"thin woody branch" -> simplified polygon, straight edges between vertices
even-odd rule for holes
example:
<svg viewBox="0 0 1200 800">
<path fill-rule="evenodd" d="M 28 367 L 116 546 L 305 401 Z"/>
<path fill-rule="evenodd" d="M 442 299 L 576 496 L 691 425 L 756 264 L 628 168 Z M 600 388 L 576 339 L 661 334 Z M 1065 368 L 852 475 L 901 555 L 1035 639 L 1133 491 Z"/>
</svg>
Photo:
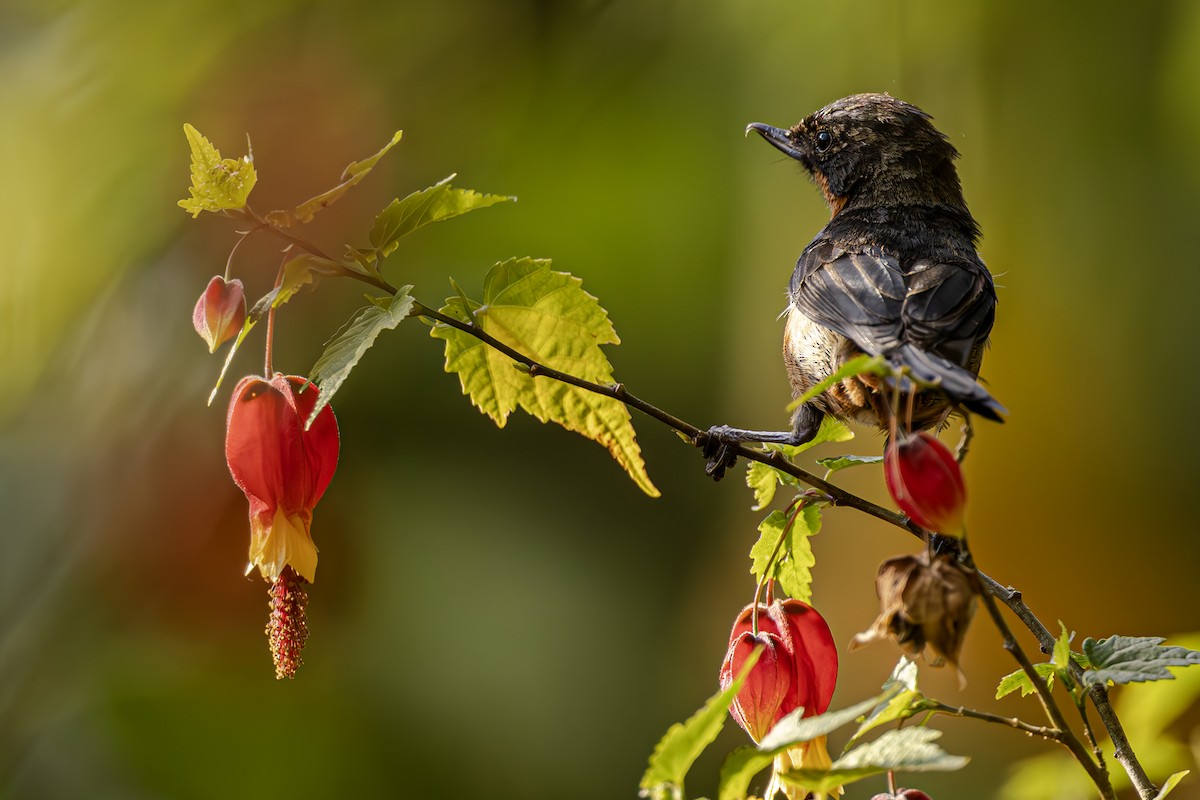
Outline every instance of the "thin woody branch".
<svg viewBox="0 0 1200 800">
<path fill-rule="evenodd" d="M 1007 717 L 960 706 L 954 706 L 932 699 L 923 702 L 921 708 L 930 712 L 958 717 L 975 719 L 1009 727 L 1027 734 L 1041 737 L 1051 741 L 1062 742 L 1064 736 L 1063 732 L 1054 728 L 1043 726 L 1037 726 L 1014 717 Z"/>
<path fill-rule="evenodd" d="M 708 432 L 661 409 L 629 392 L 622 383 L 603 385 L 584 380 L 544 365 L 492 337 L 476 325 L 448 316 L 418 302 L 414 302 L 412 314 L 434 320 L 468 334 L 525 366 L 531 376 L 548 378 L 617 400 L 668 426 L 697 444 Z M 780 452 L 763 450 L 740 444 L 735 448 L 738 456 L 770 466 L 792 476 L 827 495 L 833 505 L 853 508 L 904 530 L 922 540 L 927 540 L 930 533 L 904 516 L 851 493 L 798 466 Z M 1115 757 L 1125 768 L 1140 797 L 1146 800 L 1153 797 L 1156 791 L 1133 752 L 1102 685 L 1093 685 L 1088 692 L 1103 723 L 1116 747 Z M 1021 594 L 1014 589 L 1007 589 L 982 572 L 977 572 L 988 596 L 984 601 L 997 619 L 998 612 L 990 596 L 994 596 L 1006 604 L 1038 639 L 1044 653 L 1053 648 L 1054 637 L 1021 600 Z M 251 212 L 248 218 L 315 255 L 327 258 L 319 249 L 283 230 L 277 228 Z M 1108 782 L 1107 775 L 1083 750 L 1081 762 L 1103 791 Z M 356 272 L 348 272 L 347 276 L 361 280 L 394 295 L 397 290 L 389 282 Z M 1059 712 L 1056 723 L 1082 751 L 1083 745 L 1068 729 Z M 1029 670 L 1035 685 L 1042 682 L 1029 664 Z M 1072 663 L 1072 674 L 1082 675 L 1082 670 Z M 1002 632 L 1008 628 L 999 617 Z M 1112 796 L 1109 784 L 1106 797 Z M 1099 769 L 1104 775 L 1093 775 Z"/>
<path fill-rule="evenodd" d="M 1088 694 L 1114 746 L 1114 758 L 1123 766 L 1140 798 L 1147 800 L 1156 796 L 1158 790 L 1150 780 L 1131 747 L 1122 725 L 1111 704 L 1106 687 L 1102 684 L 1094 684 L 1088 690 Z M 979 573 L 980 579 L 989 592 L 1005 604 L 1037 639 L 1042 653 L 1052 653 L 1056 638 L 1025 603 L 1021 592 L 1011 587 L 1004 587 L 983 573 Z M 1073 661 L 1068 665 L 1072 677 L 1082 683 L 1084 670 Z"/>
<path fill-rule="evenodd" d="M 605 385 L 593 383 L 543 365 L 497 340 L 475 325 L 443 314 L 419 303 L 414 303 L 413 314 L 429 318 L 467 333 L 526 367 L 532 376 L 542 376 L 618 400 L 669 427 L 695 442 L 707 432 L 632 394 L 620 383 Z M 788 474 L 828 495 L 833 505 L 853 508 L 902 529 L 923 540 L 930 534 L 903 515 L 853 494 L 796 465 L 779 451 L 765 451 L 740 443 L 736 451 L 740 457 L 765 464 Z M 1155 790 L 1130 747 L 1118 720 L 1109 703 L 1103 686 L 1092 686 L 1090 694 L 1103 724 L 1117 747 L 1116 758 L 1126 769 L 1141 798 L 1153 798 Z M 1055 638 L 1021 600 L 1020 592 L 1005 588 L 984 573 L 978 572 L 980 579 L 988 593 L 1003 601 L 1037 638 L 1044 652 L 1051 652 Z M 1086 763 L 1094 766 L 1095 762 L 1083 750 Z M 1063 721 L 1055 723 L 1065 730 L 1069 730 Z M 1072 665 L 1073 670 L 1083 671 L 1076 665 Z"/>
<path fill-rule="evenodd" d="M 1019 644 L 996 604 L 995 596 L 989 591 L 979 593 L 983 602 L 1004 640 L 1004 646 L 1013 656 L 1032 683 L 1052 724 L 1063 733 L 1062 743 L 1082 766 L 1106 800 L 1115 800 L 1116 796 L 1107 772 L 1092 756 L 1082 742 L 1071 730 L 1042 676 L 1038 674 L 1029 658 Z"/>
</svg>

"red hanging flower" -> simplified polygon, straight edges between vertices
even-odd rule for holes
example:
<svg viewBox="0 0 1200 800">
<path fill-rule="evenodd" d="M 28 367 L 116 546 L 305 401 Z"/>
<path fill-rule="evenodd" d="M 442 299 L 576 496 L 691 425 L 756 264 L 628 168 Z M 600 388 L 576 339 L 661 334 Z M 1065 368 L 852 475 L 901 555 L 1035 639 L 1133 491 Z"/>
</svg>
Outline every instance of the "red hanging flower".
<svg viewBox="0 0 1200 800">
<path fill-rule="evenodd" d="M 309 583 L 314 580 L 318 553 L 310 534 L 312 510 L 325 491 L 335 471 L 339 449 L 337 422 L 329 405 L 322 409 L 307 431 L 304 427 L 319 394 L 312 385 L 298 395 L 292 388 L 304 388 L 308 382 L 305 378 L 276 374 L 270 381 L 254 376 L 243 378 L 233 390 L 227 418 L 226 456 L 231 475 L 248 500 L 251 529 L 249 568 L 257 567 L 265 580 L 276 581 L 288 565 Z"/>
<path fill-rule="evenodd" d="M 248 500 L 251 532 L 248 572 L 255 567 L 270 584 L 271 612 L 266 630 L 278 678 L 293 677 L 301 661 L 300 655 L 308 635 L 305 613 L 307 596 L 301 584 L 314 581 L 318 554 L 310 533 L 312 510 L 325 491 L 335 471 L 339 449 L 339 435 L 332 409 L 325 405 L 306 431 L 304 426 L 315 405 L 318 393 L 313 386 L 297 395 L 293 387 L 304 389 L 307 379 L 276 373 L 270 381 L 255 376 L 243 378 L 233 390 L 227 419 L 226 456 L 231 475 Z"/>
<path fill-rule="evenodd" d="M 243 326 L 246 318 L 246 305 L 243 286 L 241 280 L 235 279 L 227 282 L 222 276 L 214 276 L 198 300 L 193 313 L 193 322 L 196 332 L 209 344 L 210 354 L 222 344 L 237 335 Z"/>
<path fill-rule="evenodd" d="M 824 713 L 828 708 L 836 683 L 838 667 L 837 649 L 828 625 L 812 607 L 798 600 L 789 599 L 758 605 L 757 617 L 758 633 L 753 632 L 754 605 L 749 605 L 740 613 L 733 627 L 726 657 L 720 671 L 721 688 L 727 688 L 741 671 L 746 659 L 760 644 L 764 649 L 730 708 L 732 716 L 756 742 L 761 740 L 781 718 L 797 708 L 803 707 L 805 717 Z"/>
<path fill-rule="evenodd" d="M 966 487 L 960 466 L 948 448 L 935 437 L 925 431 L 914 434 L 903 434 L 889 441 L 885 451 L 884 465 L 885 479 L 890 494 L 906 515 L 924 528 L 950 536 L 962 536 L 965 528 Z"/>
</svg>

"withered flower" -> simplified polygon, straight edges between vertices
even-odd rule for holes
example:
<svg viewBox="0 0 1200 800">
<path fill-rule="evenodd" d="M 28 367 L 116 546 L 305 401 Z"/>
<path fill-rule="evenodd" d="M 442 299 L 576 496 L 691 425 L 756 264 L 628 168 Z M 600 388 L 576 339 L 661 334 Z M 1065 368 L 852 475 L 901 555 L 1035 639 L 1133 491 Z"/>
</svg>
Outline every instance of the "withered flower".
<svg viewBox="0 0 1200 800">
<path fill-rule="evenodd" d="M 957 661 L 975 606 L 978 584 L 975 573 L 960 564 L 953 554 L 945 553 L 931 557 L 926 550 L 916 555 L 899 556 L 883 562 L 877 574 L 876 588 L 880 603 L 880 613 L 871 628 L 855 636 L 849 645 L 852 650 L 876 639 L 892 638 L 910 655 L 923 657 L 930 666 L 938 667 L 948 662 L 957 669 L 961 684 L 965 679 Z"/>
</svg>

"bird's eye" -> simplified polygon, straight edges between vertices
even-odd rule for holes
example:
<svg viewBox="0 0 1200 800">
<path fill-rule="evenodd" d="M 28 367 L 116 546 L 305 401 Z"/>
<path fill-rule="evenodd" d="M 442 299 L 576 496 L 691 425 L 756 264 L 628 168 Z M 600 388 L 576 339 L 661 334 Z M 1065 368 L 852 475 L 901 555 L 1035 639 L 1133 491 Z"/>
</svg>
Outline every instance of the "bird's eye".
<svg viewBox="0 0 1200 800">
<path fill-rule="evenodd" d="M 817 151 L 822 153 L 828 150 L 834 140 L 832 136 L 827 130 L 822 130 L 817 133 L 815 141 Z"/>
</svg>

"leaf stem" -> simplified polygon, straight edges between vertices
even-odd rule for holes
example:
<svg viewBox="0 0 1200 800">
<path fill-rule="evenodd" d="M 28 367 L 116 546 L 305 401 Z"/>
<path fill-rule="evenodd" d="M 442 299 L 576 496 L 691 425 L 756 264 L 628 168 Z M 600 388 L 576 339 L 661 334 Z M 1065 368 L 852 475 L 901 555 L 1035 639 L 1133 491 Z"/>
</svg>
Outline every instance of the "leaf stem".
<svg viewBox="0 0 1200 800">
<path fill-rule="evenodd" d="M 1071 696 L 1076 700 L 1076 706 L 1080 715 L 1083 728 L 1088 744 L 1091 748 L 1095 758 L 1100 767 L 1107 773 L 1107 768 L 1103 751 L 1096 736 L 1087 711 L 1086 699 L 1083 697 L 1076 698 L 1074 689 Z"/>
<path fill-rule="evenodd" d="M 254 225 L 255 229 L 265 229 L 276 236 L 301 249 L 330 263 L 344 267 L 341 276 L 354 278 L 376 287 L 392 295 L 397 293 L 398 289 L 380 275 L 363 272 L 345 267 L 342 262 L 329 256 L 319 247 L 310 241 L 272 223 L 255 212 L 248 205 L 240 210 L 243 216 Z"/>
<path fill-rule="evenodd" d="M 752 606 L 752 634 L 757 637 L 758 631 L 757 620 L 760 598 L 764 585 L 769 581 L 768 577 L 784 542 L 794 526 L 796 514 L 802 512 L 806 502 L 798 501 L 793 503 L 787 516 L 787 521 L 781 531 L 771 555 L 757 584 Z"/>
<path fill-rule="evenodd" d="M 238 240 L 233 246 L 228 256 L 223 275 L 223 279 L 227 282 L 229 281 L 232 273 L 232 262 L 237 250 L 241 245 L 254 231 L 254 228 L 240 233 Z"/>
<path fill-rule="evenodd" d="M 267 323 L 265 335 L 264 370 L 264 376 L 266 380 L 270 381 L 273 375 L 272 366 L 273 340 L 275 325 L 276 308 L 275 304 L 271 302 L 267 314 Z M 282 284 L 287 260 L 285 255 L 278 270 L 274 288 L 278 288 Z"/>
</svg>

